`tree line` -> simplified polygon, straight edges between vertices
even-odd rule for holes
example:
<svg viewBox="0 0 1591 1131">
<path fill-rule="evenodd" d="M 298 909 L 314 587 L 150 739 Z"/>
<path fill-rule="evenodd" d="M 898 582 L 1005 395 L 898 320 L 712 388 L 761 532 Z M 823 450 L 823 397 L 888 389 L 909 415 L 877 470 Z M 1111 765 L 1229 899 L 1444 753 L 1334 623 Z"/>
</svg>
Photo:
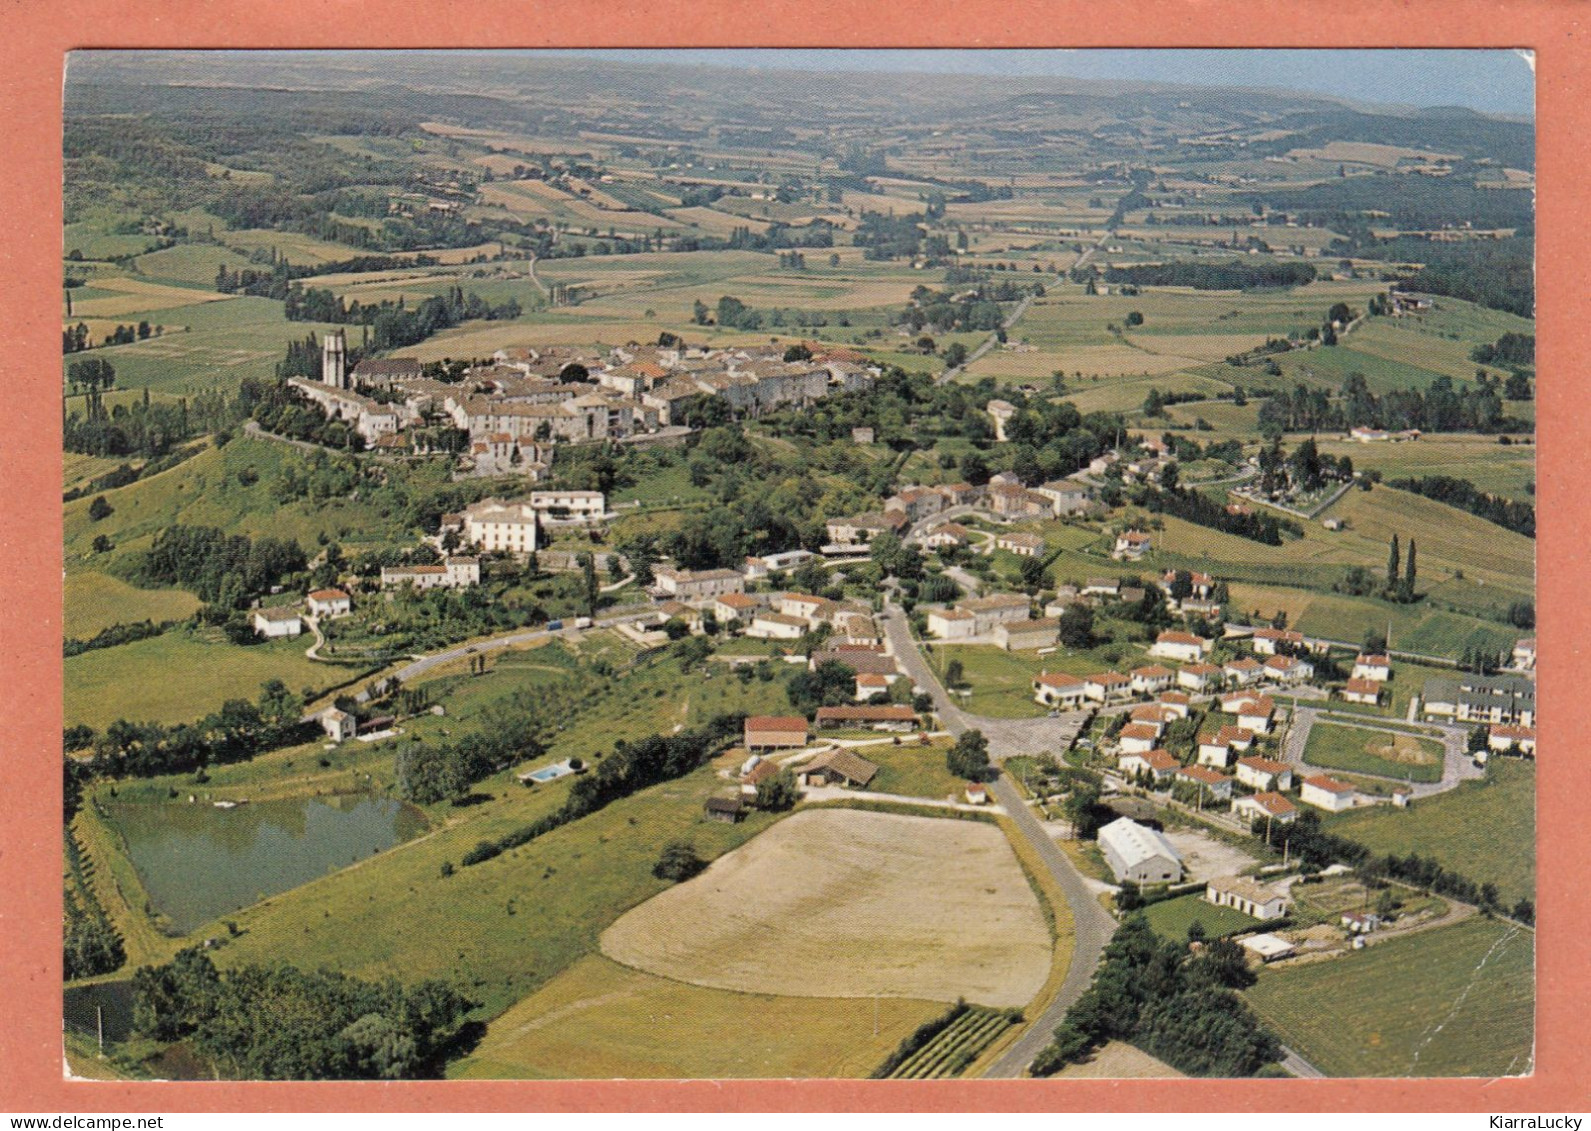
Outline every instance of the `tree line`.
<svg viewBox="0 0 1591 1131">
<path fill-rule="evenodd" d="M 440 1076 L 440 1063 L 451 1049 L 472 1003 L 448 983 L 430 979 L 406 987 L 393 978 L 374 983 L 331 971 L 306 972 L 290 966 L 246 965 L 221 973 L 200 949 L 181 950 L 169 964 L 141 967 L 133 977 L 135 1032 L 162 1043 L 185 1041 L 225 1078 L 317 1080 L 334 1079 L 399 1079 Z"/>
<path fill-rule="evenodd" d="M 302 572 L 308 567 L 305 552 L 296 542 L 269 537 L 252 539 L 245 535 L 227 535 L 218 528 L 175 524 L 159 532 L 149 549 L 136 558 L 132 566 L 133 580 L 148 587 L 173 586 L 188 589 L 208 603 L 230 609 L 239 607 L 247 599 L 266 593 L 288 575 Z"/>
<path fill-rule="evenodd" d="M 90 769 L 94 775 L 144 777 L 199 771 L 209 765 L 245 761 L 269 749 L 305 742 L 316 731 L 316 724 L 301 722 L 304 698 L 289 691 L 278 679 L 263 683 L 257 703 L 234 698 L 196 722 L 170 725 L 117 719 L 96 736 L 92 729 L 82 725 L 66 730 L 63 741 L 67 750 L 93 749 Z"/>
<path fill-rule="evenodd" d="M 523 312 L 520 304 L 513 298 L 494 305 L 473 292 L 466 293 L 455 285 L 442 295 L 430 296 L 410 310 L 403 297 L 375 304 L 362 304 L 356 299 L 350 303 L 329 289 L 291 287 L 284 298 L 284 310 L 287 320 L 368 325 L 370 329 L 369 349 L 378 352 L 412 345 L 467 320 L 513 320 Z"/>
<path fill-rule="evenodd" d="M 621 739 L 590 771 L 574 782 L 560 808 L 497 839 L 480 842 L 462 857 L 464 867 L 487 861 L 647 787 L 683 776 L 702 766 L 742 732 L 744 714 L 718 714 L 702 726 L 669 735 L 655 734 L 632 743 Z"/>
<path fill-rule="evenodd" d="M 1198 491 L 1185 488 L 1145 487 L 1135 491 L 1133 499 L 1153 512 L 1169 514 L 1187 521 L 1272 546 L 1281 545 L 1283 533 L 1302 535 L 1302 528 L 1295 522 L 1278 516 L 1256 512 L 1231 512 L 1221 503 Z"/>
<path fill-rule="evenodd" d="M 1328 390 L 1297 385 L 1291 395 L 1279 394 L 1269 397 L 1260 408 L 1258 423 L 1261 431 L 1343 431 L 1362 426 L 1398 431 L 1415 430 L 1438 432 L 1515 430 L 1529 426 L 1503 415 L 1503 384 L 1490 374 L 1479 374 L 1474 385 L 1456 389 L 1451 376 L 1436 376 L 1424 391 L 1415 388 L 1390 390 L 1379 396 L 1371 392 L 1364 374 L 1352 371 L 1335 397 Z"/>
<path fill-rule="evenodd" d="M 1213 290 L 1245 290 L 1296 287 L 1308 284 L 1318 276 L 1311 264 L 1290 262 L 1245 263 L 1235 259 L 1227 262 L 1205 262 L 1175 261 L 1153 264 L 1112 265 L 1103 272 L 1106 283 L 1142 286 L 1177 286 Z M 1095 277 L 1092 268 L 1085 268 L 1080 272 L 1074 272 L 1074 279 L 1080 282 Z"/>
</svg>

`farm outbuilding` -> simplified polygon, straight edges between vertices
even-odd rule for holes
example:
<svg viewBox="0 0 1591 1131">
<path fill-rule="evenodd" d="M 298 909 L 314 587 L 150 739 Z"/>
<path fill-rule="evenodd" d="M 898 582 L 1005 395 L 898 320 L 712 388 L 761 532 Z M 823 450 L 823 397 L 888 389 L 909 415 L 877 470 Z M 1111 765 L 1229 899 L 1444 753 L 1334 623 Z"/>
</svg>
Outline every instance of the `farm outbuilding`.
<svg viewBox="0 0 1591 1131">
<path fill-rule="evenodd" d="M 1124 817 L 1105 825 L 1098 832 L 1098 845 L 1118 882 L 1154 883 L 1179 881 L 1183 873 L 1183 862 L 1176 850 L 1161 833 Z"/>
</svg>

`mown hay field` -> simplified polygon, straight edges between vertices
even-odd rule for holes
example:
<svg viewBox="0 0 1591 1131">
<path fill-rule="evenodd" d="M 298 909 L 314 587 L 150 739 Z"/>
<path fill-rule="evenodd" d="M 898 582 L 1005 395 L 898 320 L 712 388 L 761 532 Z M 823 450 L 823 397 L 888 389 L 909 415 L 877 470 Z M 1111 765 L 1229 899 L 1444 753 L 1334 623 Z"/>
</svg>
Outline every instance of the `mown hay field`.
<svg viewBox="0 0 1591 1131">
<path fill-rule="evenodd" d="M 876 999 L 775 996 L 704 988 L 634 970 L 596 955 L 582 960 L 492 1021 L 480 1045 L 448 1073 L 455 1078 L 856 1078 L 866 1076 L 909 1032 L 942 1010 L 941 1004 L 897 997 Z"/>
</svg>

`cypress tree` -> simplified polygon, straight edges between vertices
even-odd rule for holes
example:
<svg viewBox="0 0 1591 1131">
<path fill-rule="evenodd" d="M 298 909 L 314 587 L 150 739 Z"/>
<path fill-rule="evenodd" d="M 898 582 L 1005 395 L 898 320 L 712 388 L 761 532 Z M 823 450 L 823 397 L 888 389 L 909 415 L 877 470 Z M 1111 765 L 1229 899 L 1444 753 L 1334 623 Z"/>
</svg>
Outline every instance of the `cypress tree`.
<svg viewBox="0 0 1591 1131">
<path fill-rule="evenodd" d="M 1394 534 L 1391 541 L 1387 569 L 1387 584 L 1389 588 L 1396 586 L 1399 580 L 1400 561 L 1398 536 Z"/>
</svg>

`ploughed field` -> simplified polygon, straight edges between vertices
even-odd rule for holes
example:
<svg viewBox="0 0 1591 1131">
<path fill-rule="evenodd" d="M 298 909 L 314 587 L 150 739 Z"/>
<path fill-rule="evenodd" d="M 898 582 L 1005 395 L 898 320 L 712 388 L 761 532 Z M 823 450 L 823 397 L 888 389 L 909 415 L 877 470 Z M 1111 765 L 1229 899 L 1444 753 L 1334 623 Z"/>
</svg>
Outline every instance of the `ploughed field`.
<svg viewBox="0 0 1591 1131">
<path fill-rule="evenodd" d="M 1021 1007 L 1039 991 L 1050 970 L 1051 943 L 1040 909 L 1004 836 L 991 824 L 840 810 L 800 812 L 712 864 L 702 875 L 664 892 L 620 918 L 600 938 L 604 954 L 631 967 L 704 986 L 754 993 L 828 997 L 891 996 Z"/>
</svg>

